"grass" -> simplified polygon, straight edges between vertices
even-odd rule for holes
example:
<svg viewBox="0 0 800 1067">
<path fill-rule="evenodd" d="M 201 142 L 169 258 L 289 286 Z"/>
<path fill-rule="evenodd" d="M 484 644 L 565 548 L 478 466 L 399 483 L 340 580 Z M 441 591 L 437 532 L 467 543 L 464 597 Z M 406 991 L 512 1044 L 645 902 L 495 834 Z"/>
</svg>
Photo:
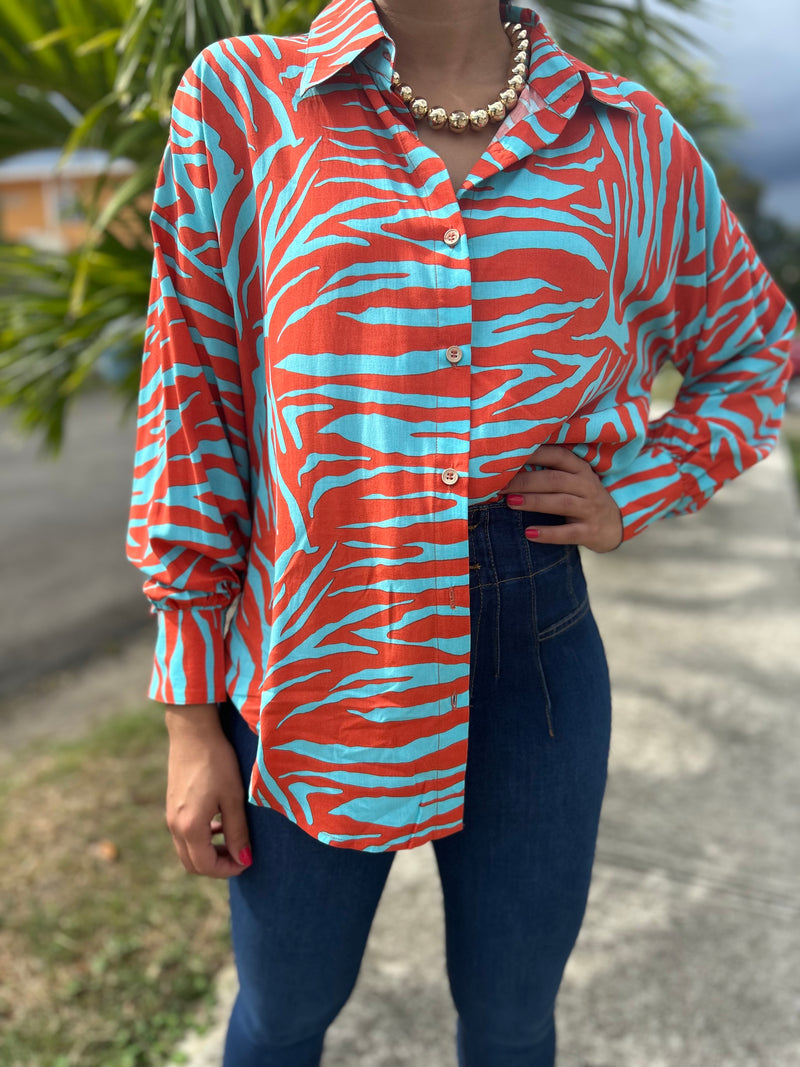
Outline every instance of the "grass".
<svg viewBox="0 0 800 1067">
<path fill-rule="evenodd" d="M 164 821 L 166 735 L 160 716 L 151 709 L 110 720 L 87 737 L 16 761 L 0 787 L 3 815 L 0 838 L 4 859 L 0 872 L 0 899 L 4 901 L 0 925 L 0 1060 L 5 1067 L 152 1067 L 167 1062 L 174 1046 L 194 1020 L 199 1005 L 211 1001 L 215 974 L 228 956 L 226 884 L 187 876 L 177 860 Z"/>
</svg>

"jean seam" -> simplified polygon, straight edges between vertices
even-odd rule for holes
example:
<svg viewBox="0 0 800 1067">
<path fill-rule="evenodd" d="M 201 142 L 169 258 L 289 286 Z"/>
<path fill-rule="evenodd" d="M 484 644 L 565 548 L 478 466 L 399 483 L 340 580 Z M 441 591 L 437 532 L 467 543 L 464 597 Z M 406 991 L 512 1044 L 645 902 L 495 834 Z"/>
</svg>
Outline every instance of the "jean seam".
<svg viewBox="0 0 800 1067">
<path fill-rule="evenodd" d="M 474 642 L 471 638 L 470 659 L 469 701 L 471 706 L 473 697 L 474 683 L 476 672 L 476 652 L 479 638 L 483 604 L 482 585 L 477 581 L 474 587 L 477 591 L 478 599 L 478 610 L 474 625 Z M 477 521 L 471 526 L 467 525 L 470 532 L 474 532 L 480 524 L 480 515 Z M 481 565 L 476 561 L 474 565 L 469 563 L 470 570 L 477 571 Z M 474 543 L 478 536 L 473 534 L 473 552 L 477 557 L 477 547 Z"/>
<path fill-rule="evenodd" d="M 519 575 L 503 579 L 498 579 L 494 582 L 490 581 L 482 582 L 482 585 L 496 586 L 522 580 L 524 578 L 530 576 L 537 576 L 545 574 L 552 569 L 564 563 L 566 557 L 561 557 L 556 561 L 542 568 L 528 572 L 528 575 Z M 572 592 L 572 587 L 570 582 L 570 589 Z"/>
<path fill-rule="evenodd" d="M 576 555 L 579 560 L 578 550 L 576 546 L 572 554 L 565 553 L 565 557 L 567 560 L 568 568 L 567 581 L 570 594 L 571 597 L 576 604 L 578 603 L 573 582 Z"/>
<path fill-rule="evenodd" d="M 544 699 L 544 707 L 549 736 L 554 738 L 555 734 L 552 716 L 552 707 L 550 694 L 541 654 L 541 640 L 538 632 L 537 609 L 537 595 L 535 573 L 530 570 L 529 575 L 532 630 L 534 641 L 534 647 L 533 651 L 536 661 L 536 665 Z"/>
<path fill-rule="evenodd" d="M 500 649 L 501 612 L 500 597 L 495 595 L 495 633 L 494 638 L 495 660 L 495 679 L 499 679 L 501 666 Z M 489 513 L 487 508 L 484 521 L 485 529 L 485 547 L 491 565 L 492 579 L 491 583 L 495 588 L 499 587 L 498 573 L 493 551 L 492 539 L 490 533 L 488 521 Z"/>
<path fill-rule="evenodd" d="M 537 577 L 561 563 L 564 557 L 542 569 L 535 570 L 532 545 L 527 541 L 527 550 L 528 578 L 530 590 L 530 603 L 532 631 L 534 643 L 533 653 L 536 660 L 536 665 L 544 699 L 544 707 L 549 737 L 554 738 L 555 734 L 552 716 L 552 704 L 546 676 L 541 656 L 541 643 L 538 630 L 538 600 Z M 523 513 L 518 513 L 519 525 L 523 525 Z"/>
<path fill-rule="evenodd" d="M 578 622 L 586 615 L 590 608 L 589 600 L 587 595 L 578 607 L 542 632 L 539 636 L 539 641 L 545 641 L 566 631 Z"/>
</svg>

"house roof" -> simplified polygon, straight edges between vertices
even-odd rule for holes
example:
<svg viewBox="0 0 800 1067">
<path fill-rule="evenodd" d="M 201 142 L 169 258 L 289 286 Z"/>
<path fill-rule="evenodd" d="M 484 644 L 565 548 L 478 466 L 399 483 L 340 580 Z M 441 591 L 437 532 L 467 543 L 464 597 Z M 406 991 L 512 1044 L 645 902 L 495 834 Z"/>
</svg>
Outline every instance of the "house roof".
<svg viewBox="0 0 800 1067">
<path fill-rule="evenodd" d="M 12 156 L 0 161 L 0 185 L 19 181 L 42 180 L 55 177 L 75 178 L 95 176 L 106 171 L 112 174 L 128 174 L 136 167 L 132 160 L 125 158 L 117 159 L 109 162 L 109 153 L 100 149 L 75 149 L 64 163 L 58 166 L 62 155 L 62 148 L 49 148 L 29 151 Z"/>
</svg>

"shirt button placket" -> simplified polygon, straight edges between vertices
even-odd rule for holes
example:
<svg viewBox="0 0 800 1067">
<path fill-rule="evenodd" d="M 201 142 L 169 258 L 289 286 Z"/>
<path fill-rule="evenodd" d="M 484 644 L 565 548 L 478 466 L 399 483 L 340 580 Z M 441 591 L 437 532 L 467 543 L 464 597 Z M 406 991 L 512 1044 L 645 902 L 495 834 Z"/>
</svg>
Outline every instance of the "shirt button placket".
<svg viewBox="0 0 800 1067">
<path fill-rule="evenodd" d="M 450 227 L 445 232 L 443 236 L 444 243 L 451 248 L 457 244 L 462 236 L 458 228 Z M 458 345 L 452 345 L 446 349 L 446 357 L 450 364 L 453 365 L 461 361 L 463 357 L 463 351 Z M 453 467 L 444 469 L 441 475 L 442 482 L 449 486 L 454 486 L 459 480 L 459 474 Z"/>
<path fill-rule="evenodd" d="M 450 344 L 444 351 L 446 361 L 452 369 L 460 364 L 465 367 L 466 378 L 460 374 L 448 375 L 447 392 L 452 401 L 461 398 L 466 414 L 464 422 L 465 438 L 469 433 L 469 407 L 470 397 L 469 374 L 469 362 L 463 363 L 466 353 L 459 344 Z M 449 321 L 441 323 L 445 338 L 451 330 L 450 336 L 467 337 L 470 319 L 468 308 L 454 309 Z M 460 504 L 466 516 L 467 494 L 467 482 L 462 486 L 457 486 L 462 476 L 455 467 L 447 467 L 440 472 L 441 482 L 452 490 L 454 497 L 460 498 Z M 453 259 L 454 263 L 466 256 L 465 242 L 455 250 L 464 235 L 458 227 L 448 227 L 442 237 L 445 246 L 454 251 Z M 456 595 L 453 586 L 447 583 L 447 602 L 452 613 L 456 608 Z M 455 711 L 458 705 L 458 694 L 450 694 L 449 713 Z M 446 446 L 446 441 L 437 441 L 438 450 Z M 465 464 L 464 477 L 468 479 L 468 468 Z M 470 269 L 466 259 L 461 266 Z M 465 548 L 465 568 L 468 563 Z"/>
</svg>

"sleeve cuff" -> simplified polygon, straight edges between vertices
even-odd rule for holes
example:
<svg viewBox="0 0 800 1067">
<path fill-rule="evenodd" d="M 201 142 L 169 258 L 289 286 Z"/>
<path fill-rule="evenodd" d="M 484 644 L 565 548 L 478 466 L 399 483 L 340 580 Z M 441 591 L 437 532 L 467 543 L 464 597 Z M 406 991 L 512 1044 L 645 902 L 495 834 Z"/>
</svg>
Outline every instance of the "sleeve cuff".
<svg viewBox="0 0 800 1067">
<path fill-rule="evenodd" d="M 158 630 L 153 670 L 149 692 L 150 699 L 176 705 L 216 703 L 226 699 L 224 625 L 226 608 L 222 607 L 174 610 L 157 609 Z"/>
<path fill-rule="evenodd" d="M 618 476 L 608 475 L 603 478 L 603 483 L 619 508 L 623 524 L 623 542 L 630 540 L 655 521 L 680 510 L 685 497 L 682 474 L 675 459 L 665 448 L 651 447 L 643 450 Z"/>
</svg>

